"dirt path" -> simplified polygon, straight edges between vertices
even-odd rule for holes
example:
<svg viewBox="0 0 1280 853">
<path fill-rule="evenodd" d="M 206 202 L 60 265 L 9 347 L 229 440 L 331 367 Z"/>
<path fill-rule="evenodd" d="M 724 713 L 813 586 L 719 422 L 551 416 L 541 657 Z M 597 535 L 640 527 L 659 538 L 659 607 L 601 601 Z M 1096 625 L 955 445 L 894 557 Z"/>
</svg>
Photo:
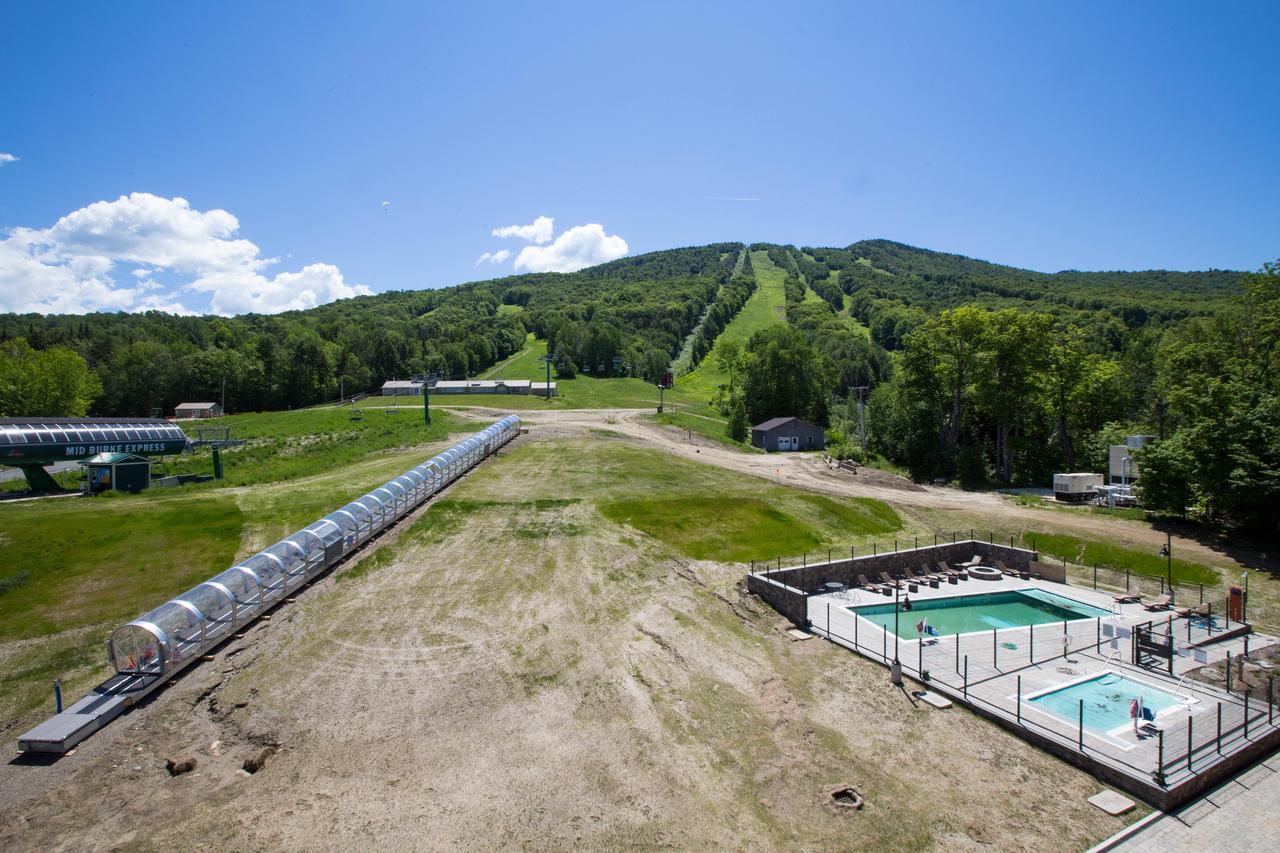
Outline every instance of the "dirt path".
<svg viewBox="0 0 1280 853">
<path fill-rule="evenodd" d="M 919 485 L 887 472 L 862 467 L 856 475 L 831 469 L 814 454 L 766 454 L 748 453 L 695 436 L 691 442 L 680 429 L 661 425 L 643 417 L 649 410 L 623 409 L 585 409 L 520 412 L 521 419 L 542 437 L 580 437 L 594 430 L 608 430 L 657 447 L 674 455 L 794 487 L 846 497 L 869 497 L 922 508 L 966 513 L 1032 527 L 1049 526 L 1087 536 L 1111 536 L 1130 545 L 1158 550 L 1165 542 L 1166 534 L 1145 524 L 1084 513 L 1054 512 L 1016 505 L 997 494 Z M 1174 547 L 1179 557 L 1219 567 L 1243 566 L 1233 556 L 1196 540 L 1174 535 Z M 491 418 L 506 413 L 499 409 L 473 408 L 452 410 L 457 416 Z"/>
</svg>

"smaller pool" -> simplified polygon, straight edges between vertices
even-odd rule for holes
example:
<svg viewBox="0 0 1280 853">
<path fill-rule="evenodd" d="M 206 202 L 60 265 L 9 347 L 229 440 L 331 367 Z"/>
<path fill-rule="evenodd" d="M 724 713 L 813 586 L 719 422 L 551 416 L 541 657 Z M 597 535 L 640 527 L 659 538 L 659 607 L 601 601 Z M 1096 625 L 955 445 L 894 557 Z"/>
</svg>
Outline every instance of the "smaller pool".
<svg viewBox="0 0 1280 853">
<path fill-rule="evenodd" d="M 1151 719 L 1171 709 L 1185 709 L 1196 700 L 1183 698 L 1147 683 L 1135 680 L 1114 672 L 1105 672 L 1098 675 L 1028 697 L 1025 702 L 1074 724 L 1078 723 L 1080 712 L 1080 700 L 1084 701 L 1084 726 L 1092 731 L 1104 733 L 1131 725 L 1130 706 L 1133 699 L 1138 699 L 1141 706 L 1151 712 Z"/>
</svg>

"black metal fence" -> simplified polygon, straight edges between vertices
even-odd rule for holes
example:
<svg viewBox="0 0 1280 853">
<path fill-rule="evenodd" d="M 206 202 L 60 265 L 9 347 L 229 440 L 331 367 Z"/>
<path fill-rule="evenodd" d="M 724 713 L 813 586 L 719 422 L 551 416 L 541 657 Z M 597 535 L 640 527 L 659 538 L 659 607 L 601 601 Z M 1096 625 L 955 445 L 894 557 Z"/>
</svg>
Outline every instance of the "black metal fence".
<svg viewBox="0 0 1280 853">
<path fill-rule="evenodd" d="M 890 667 L 896 658 L 904 674 L 920 682 L 943 686 L 964 702 L 1045 739 L 1087 754 L 1094 760 L 1140 777 L 1148 777 L 1164 789 L 1172 778 L 1202 769 L 1209 756 L 1223 756 L 1252 743 L 1251 738 L 1275 729 L 1278 719 L 1274 683 L 1270 683 L 1264 697 L 1207 684 L 1180 682 L 1174 690 L 1195 696 L 1196 702 L 1216 702 L 1212 725 L 1189 714 L 1184 722 L 1166 724 L 1152 731 L 1144 748 L 1128 753 L 1091 747 L 1087 741 L 1094 736 L 1086 725 L 1083 701 L 1073 733 L 1068 727 L 1048 725 L 1024 715 L 1021 671 L 1077 655 L 1093 655 L 1105 662 L 1138 666 L 1133 630 L 1099 618 L 1019 628 L 993 629 L 989 640 L 982 634 L 952 635 L 929 647 L 923 639 L 906 641 L 908 652 L 900 657 L 901 645 L 887 627 L 861 627 L 857 615 L 852 616 L 852 632 L 833 629 L 830 610 L 812 625 L 811 631 Z M 1167 641 L 1177 655 L 1209 637 L 1210 626 L 1172 617 L 1162 623 L 1152 622 L 1142 626 Z M 1012 675 L 1016 679 L 1010 703 L 995 702 L 973 691 L 982 684 Z M 1025 653 L 1012 641 L 1025 637 Z"/>
</svg>

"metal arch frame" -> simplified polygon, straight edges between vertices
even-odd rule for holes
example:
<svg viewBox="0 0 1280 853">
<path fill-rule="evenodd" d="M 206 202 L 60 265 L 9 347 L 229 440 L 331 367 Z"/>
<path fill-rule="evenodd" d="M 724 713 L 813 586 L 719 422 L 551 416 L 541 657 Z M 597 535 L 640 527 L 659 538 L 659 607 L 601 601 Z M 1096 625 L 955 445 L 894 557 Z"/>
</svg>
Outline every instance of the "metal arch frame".
<svg viewBox="0 0 1280 853">
<path fill-rule="evenodd" d="M 304 530 L 311 533 L 320 539 L 321 547 L 326 553 L 322 558 L 322 562 L 327 561 L 327 550 L 329 545 L 321 534 L 315 529 L 319 527 L 323 530 L 323 525 L 330 525 L 337 534 L 337 541 L 341 541 L 343 537 L 342 532 L 342 528 L 327 516 L 309 524 Z"/>
<path fill-rule="evenodd" d="M 263 604 L 263 585 L 260 577 L 252 570 L 240 564 L 231 567 L 231 570 L 237 570 L 244 574 L 249 576 L 253 583 L 255 596 L 255 601 L 254 612 L 256 613 L 261 611 Z M 240 601 L 236 597 L 235 610 L 235 621 L 239 622 Z"/>
<path fill-rule="evenodd" d="M 290 578 L 298 575 L 305 576 L 307 569 L 307 554 L 298 543 L 286 538 L 270 546 L 261 553 L 265 554 L 270 553 L 284 565 L 285 585 L 287 591 Z M 299 558 L 298 562 L 301 567 L 301 571 L 295 572 L 291 571 L 288 566 L 284 564 L 284 558 L 274 553 L 274 550 L 283 546 L 286 551 L 291 548 L 297 550 Z"/>
<path fill-rule="evenodd" d="M 278 565 L 279 569 L 278 573 L 281 578 L 280 593 L 282 596 L 286 590 L 288 585 L 289 573 L 283 561 L 277 556 L 266 551 L 261 551 L 248 558 L 247 562 L 257 557 L 264 557 L 269 561 L 273 561 Z M 263 587 L 259 606 L 260 610 L 266 603 L 266 594 L 274 589 L 274 585 Z"/>
<path fill-rule="evenodd" d="M 325 561 L 325 545 L 323 539 L 308 526 L 291 534 L 283 540 L 293 542 L 296 537 L 308 536 L 315 541 L 316 545 L 315 549 L 307 549 L 301 544 L 295 542 L 304 551 L 304 574 L 310 577 L 315 569 L 323 568 Z M 320 555 L 316 558 L 314 567 L 312 563 L 312 554 L 317 550 Z"/>
<path fill-rule="evenodd" d="M 112 665 L 115 665 L 115 655 L 114 646 L 116 637 L 124 628 L 137 627 L 148 632 L 156 641 L 160 649 L 160 668 L 158 673 L 150 673 L 141 669 L 134 669 L 121 672 L 117 666 L 117 672 L 121 674 L 146 675 L 164 675 L 167 671 L 168 665 L 170 641 L 166 632 L 150 621 L 141 619 L 137 619 L 130 622 L 114 631 L 108 641 L 108 650 Z"/>
<path fill-rule="evenodd" d="M 387 523 L 385 501 L 376 494 L 379 489 L 375 489 L 351 502 L 361 505 L 374 517 L 375 521 L 373 524 L 374 530 L 381 530 Z M 366 500 L 376 505 L 376 510 L 372 507 L 365 505 Z"/>
<path fill-rule="evenodd" d="M 345 504 L 339 511 L 344 512 L 353 517 L 356 523 L 356 535 L 357 541 L 365 541 L 374 533 L 373 524 L 373 517 L 372 512 L 357 500 Z M 365 513 L 368 517 L 367 521 L 362 522 L 359 512 Z M 356 506 L 359 509 L 351 509 Z"/>
<path fill-rule="evenodd" d="M 226 597 L 230 610 L 229 609 L 230 618 L 227 624 L 234 625 L 236 612 L 236 598 L 222 583 L 211 580 L 201 583 L 187 592 L 193 592 L 203 587 L 209 587 Z M 220 623 L 225 620 L 214 619 L 214 623 Z"/>
<path fill-rule="evenodd" d="M 400 508 L 398 504 L 397 496 L 384 484 L 374 489 L 370 494 L 375 496 L 382 502 L 385 512 L 389 514 L 390 518 L 385 521 L 388 524 L 399 517 L 400 513 Z M 385 492 L 388 497 L 384 499 L 376 493 Z"/>
<path fill-rule="evenodd" d="M 397 518 L 403 515 L 409 508 L 408 496 L 409 492 L 400 484 L 393 480 L 384 484 L 381 488 L 386 490 L 394 496 L 394 504 Z M 396 495 L 392 487 L 400 490 L 401 494 Z"/>
<path fill-rule="evenodd" d="M 180 598 L 174 598 L 165 603 L 168 604 L 176 604 L 192 613 L 196 618 L 200 627 L 200 646 L 203 647 L 206 642 L 206 632 L 207 620 L 202 611 L 193 604 Z"/>
<path fill-rule="evenodd" d="M 419 472 L 417 468 L 413 468 L 396 478 L 395 481 L 407 480 L 412 484 L 413 498 L 414 505 L 420 503 L 424 496 L 422 493 L 425 485 L 425 477 Z"/>
</svg>

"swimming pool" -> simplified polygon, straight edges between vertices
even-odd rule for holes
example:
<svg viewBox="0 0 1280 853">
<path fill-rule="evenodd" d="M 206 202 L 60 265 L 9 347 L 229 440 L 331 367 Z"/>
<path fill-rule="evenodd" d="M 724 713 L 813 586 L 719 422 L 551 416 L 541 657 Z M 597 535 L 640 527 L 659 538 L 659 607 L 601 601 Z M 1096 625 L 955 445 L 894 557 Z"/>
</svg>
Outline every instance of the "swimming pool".
<svg viewBox="0 0 1280 853">
<path fill-rule="evenodd" d="M 915 627 L 922 619 L 942 635 L 1018 627 L 1109 616 L 1111 611 L 1089 605 L 1039 589 L 1027 589 L 913 601 L 911 611 L 901 610 L 898 619 L 898 637 L 914 640 L 920 636 Z M 895 604 L 890 603 L 848 608 L 851 612 L 893 632 Z"/>
<path fill-rule="evenodd" d="M 1084 700 L 1084 726 L 1096 732 L 1107 732 L 1132 725 L 1130 707 L 1132 700 L 1138 699 L 1143 707 L 1151 712 L 1153 718 L 1170 709 L 1185 708 L 1195 700 L 1182 698 L 1152 685 L 1112 672 L 1105 672 L 1070 684 L 1027 697 L 1025 703 L 1051 713 L 1074 724 L 1078 722 L 1080 713 L 1080 701 Z"/>
</svg>

